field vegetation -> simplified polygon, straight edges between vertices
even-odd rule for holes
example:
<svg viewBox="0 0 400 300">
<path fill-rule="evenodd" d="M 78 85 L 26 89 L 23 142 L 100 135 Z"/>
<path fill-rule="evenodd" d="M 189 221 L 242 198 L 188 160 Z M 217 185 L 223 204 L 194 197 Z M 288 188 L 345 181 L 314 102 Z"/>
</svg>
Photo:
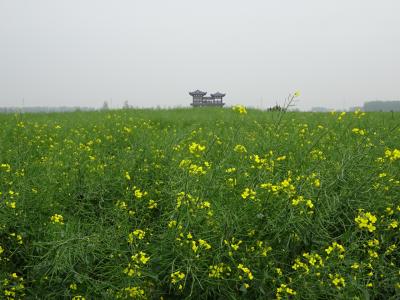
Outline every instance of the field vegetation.
<svg viewBox="0 0 400 300">
<path fill-rule="evenodd" d="M 325 113 L 263 112 L 238 106 L 233 109 L 117 110 L 90 112 L 0 115 L 0 299 L 182 299 L 400 299 L 400 113 Z"/>
</svg>

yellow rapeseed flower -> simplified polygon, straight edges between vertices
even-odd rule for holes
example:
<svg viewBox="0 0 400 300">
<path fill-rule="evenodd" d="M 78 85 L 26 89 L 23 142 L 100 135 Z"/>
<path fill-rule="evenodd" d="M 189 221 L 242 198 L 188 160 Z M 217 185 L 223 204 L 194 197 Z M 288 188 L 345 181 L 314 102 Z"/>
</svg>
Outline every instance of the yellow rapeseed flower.
<svg viewBox="0 0 400 300">
<path fill-rule="evenodd" d="M 247 151 L 246 147 L 240 144 L 238 144 L 234 147 L 234 151 L 240 153 L 246 153 Z"/>
<path fill-rule="evenodd" d="M 177 271 L 170 274 L 171 279 L 171 283 L 176 284 L 184 279 L 185 279 L 185 273 L 184 273 L 180 271 Z"/>
<path fill-rule="evenodd" d="M 387 149 L 385 152 L 385 157 L 389 159 L 390 161 L 394 161 L 400 159 L 400 150 L 398 149 L 392 149 L 394 150 Z"/>
<path fill-rule="evenodd" d="M 140 229 L 137 229 L 135 230 L 128 235 L 128 241 L 129 243 L 133 243 L 134 239 L 136 238 L 140 240 L 142 240 L 145 236 L 146 232 Z"/>
<path fill-rule="evenodd" d="M 254 277 L 252 273 L 249 268 L 245 267 L 243 264 L 239 264 L 237 268 L 245 273 L 245 274 L 248 278 L 249 280 L 253 280 L 254 278 Z"/>
<path fill-rule="evenodd" d="M 390 228 L 394 229 L 398 227 L 398 221 L 397 220 L 393 220 L 389 225 L 389 229 Z"/>
<path fill-rule="evenodd" d="M 245 199 L 249 198 L 254 200 L 256 195 L 256 192 L 250 188 L 244 188 L 246 189 L 242 192 L 241 196 L 244 200 Z"/>
<path fill-rule="evenodd" d="M 189 145 L 189 152 L 197 157 L 199 157 L 201 153 L 205 151 L 206 147 L 203 145 L 193 142 Z"/>
<path fill-rule="evenodd" d="M 64 224 L 63 216 L 59 214 L 54 214 L 50 219 L 53 224 Z"/>
<path fill-rule="evenodd" d="M 341 276 L 338 274 L 329 274 L 329 277 L 334 286 L 338 289 L 340 289 L 346 286 L 345 279 Z"/>
<path fill-rule="evenodd" d="M 135 287 L 130 287 L 124 288 L 124 290 L 128 295 L 130 298 L 135 299 L 141 299 L 144 295 L 145 294 L 144 290 L 138 287 L 134 286 Z"/>
<path fill-rule="evenodd" d="M 168 228 L 172 228 L 176 226 L 177 225 L 177 221 L 175 220 L 171 220 L 168 224 Z"/>
<path fill-rule="evenodd" d="M 200 246 L 203 248 L 207 250 L 211 249 L 211 245 L 206 241 L 201 239 L 198 240 Z"/>
<path fill-rule="evenodd" d="M 362 213 L 358 215 L 355 219 L 355 221 L 360 229 L 366 229 L 370 232 L 372 232 L 376 230 L 376 226 L 373 224 L 375 224 L 377 220 L 376 216 L 375 216 L 369 212 L 365 212 L 367 213 Z"/>
<path fill-rule="evenodd" d="M 150 209 L 154 209 L 157 208 L 158 205 L 156 201 L 153 200 L 149 200 L 148 204 L 148 208 Z"/>
<path fill-rule="evenodd" d="M 235 111 L 239 113 L 240 114 L 247 114 L 247 112 L 246 108 L 242 105 L 236 105 L 232 107 L 233 111 Z"/>
<path fill-rule="evenodd" d="M 134 192 L 135 197 L 138 199 L 140 199 L 147 195 L 148 193 L 144 191 L 143 192 L 139 189 L 135 189 Z"/>
<path fill-rule="evenodd" d="M 359 268 L 361 266 L 359 264 L 355 262 L 355 264 L 354 262 L 351 266 L 351 268 L 355 270 Z"/>
<path fill-rule="evenodd" d="M 287 286 L 286 284 L 282 284 L 277 288 L 276 295 L 277 300 L 279 300 L 283 299 L 284 296 L 281 294 L 285 294 L 295 296 L 297 294 L 296 291 L 295 291 Z M 288 296 L 284 297 L 287 298 L 287 297 Z"/>
</svg>

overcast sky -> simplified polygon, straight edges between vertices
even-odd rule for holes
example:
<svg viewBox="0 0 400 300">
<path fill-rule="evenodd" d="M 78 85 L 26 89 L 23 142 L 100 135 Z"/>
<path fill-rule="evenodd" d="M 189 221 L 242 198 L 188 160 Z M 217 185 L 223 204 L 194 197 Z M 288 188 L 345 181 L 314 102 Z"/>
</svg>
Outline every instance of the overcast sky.
<svg viewBox="0 0 400 300">
<path fill-rule="evenodd" d="M 131 0 L 127 1 L 113 0 L 0 0 L 0 106 L 20 106 L 24 101 L 24 106 L 101 106 L 106 99 L 114 107 L 120 107 L 126 99 L 130 105 L 141 107 L 158 106 L 188 106 L 191 100 L 187 92 L 198 89 L 208 92 L 225 92 L 227 104 L 239 103 L 250 106 L 270 106 L 280 102 L 289 93 L 296 90 L 302 91 L 298 106 L 302 110 L 317 106 L 341 108 L 359 105 L 368 100 L 400 100 L 400 0 L 274 0 L 196 0 Z"/>
</svg>

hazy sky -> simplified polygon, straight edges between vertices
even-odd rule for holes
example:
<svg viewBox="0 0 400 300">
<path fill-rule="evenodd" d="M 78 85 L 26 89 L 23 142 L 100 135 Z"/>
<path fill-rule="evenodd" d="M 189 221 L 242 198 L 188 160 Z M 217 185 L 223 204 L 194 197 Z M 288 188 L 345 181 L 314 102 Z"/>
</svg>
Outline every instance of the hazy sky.
<svg viewBox="0 0 400 300">
<path fill-rule="evenodd" d="M 158 0 L 105 1 L 101 0 L 0 0 L 0 106 L 20 106 L 23 98 L 26 106 L 101 106 L 104 100 L 111 102 L 113 107 L 120 107 L 126 99 L 133 106 L 187 106 L 191 101 L 188 91 L 199 89 L 209 92 L 221 91 L 227 94 L 225 99 L 228 104 L 240 103 L 251 106 L 270 106 L 282 100 L 290 91 L 301 90 L 298 107 L 302 109 L 318 106 L 341 108 L 360 104 L 369 100 L 400 100 L 400 0 L 277 0 L 273 1 L 263 0 Z"/>
</svg>

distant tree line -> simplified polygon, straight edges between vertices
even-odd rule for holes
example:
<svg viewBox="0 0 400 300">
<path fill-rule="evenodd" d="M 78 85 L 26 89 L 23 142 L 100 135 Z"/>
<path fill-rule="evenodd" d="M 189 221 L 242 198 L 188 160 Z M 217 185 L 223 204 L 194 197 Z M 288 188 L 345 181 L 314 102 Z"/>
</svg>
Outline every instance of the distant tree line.
<svg viewBox="0 0 400 300">
<path fill-rule="evenodd" d="M 0 112 L 5 113 L 13 113 L 17 112 L 26 113 L 30 113 L 51 112 L 64 112 L 83 111 L 91 111 L 95 110 L 95 108 L 89 107 L 63 107 L 65 106 L 59 107 L 44 107 L 38 106 L 36 107 L 0 107 Z"/>
<path fill-rule="evenodd" d="M 400 101 L 371 101 L 369 102 L 365 102 L 363 108 L 363 110 L 367 112 L 370 111 L 381 111 L 385 112 L 394 111 L 400 111 Z"/>
<path fill-rule="evenodd" d="M 89 111 L 94 111 L 99 109 L 91 107 L 68 107 L 64 106 L 58 107 L 54 107 L 34 106 L 32 107 L 0 107 L 0 113 L 12 113 L 19 112 L 24 113 L 57 112 Z M 366 112 L 377 111 L 387 112 L 394 111 L 400 111 L 400 101 L 370 101 L 364 103 L 363 107 L 353 107 L 349 108 L 349 111 L 354 111 L 359 109 Z M 289 109 L 277 104 L 271 107 L 267 108 L 267 111 L 274 111 L 283 112 L 288 110 L 293 111 L 298 111 L 298 109 Z M 310 111 L 317 112 L 327 112 L 334 110 L 324 107 L 313 107 Z M 104 101 L 102 106 L 99 110 L 106 110 L 110 109 L 107 101 Z M 121 108 L 128 109 L 133 108 L 126 100 Z"/>
<path fill-rule="evenodd" d="M 286 111 L 286 108 L 282 107 L 281 106 L 276 104 L 277 105 L 267 108 L 267 111 Z"/>
<path fill-rule="evenodd" d="M 354 111 L 359 110 L 368 112 L 372 112 L 374 111 L 378 112 L 380 111 L 384 112 L 397 111 L 395 112 L 400 111 L 400 101 L 371 101 L 363 103 L 363 106 L 358 106 L 350 107 L 348 111 Z M 324 107 L 314 107 L 310 110 L 313 112 L 328 112 L 333 110 L 335 109 L 331 109 Z"/>
</svg>

